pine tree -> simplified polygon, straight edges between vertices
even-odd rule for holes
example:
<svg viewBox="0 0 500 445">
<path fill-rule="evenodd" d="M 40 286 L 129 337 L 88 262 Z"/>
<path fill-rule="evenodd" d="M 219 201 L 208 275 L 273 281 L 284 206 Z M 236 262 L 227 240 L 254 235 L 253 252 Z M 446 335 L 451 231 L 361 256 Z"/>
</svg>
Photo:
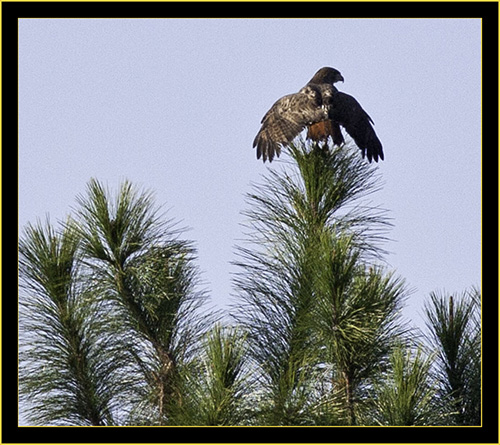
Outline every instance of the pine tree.
<svg viewBox="0 0 500 445">
<path fill-rule="evenodd" d="M 481 329 L 480 306 L 481 295 L 478 289 L 474 287 L 462 293 L 447 296 L 436 293 L 430 294 L 430 303 L 426 305 L 425 312 L 429 332 L 428 337 L 430 342 L 436 350 L 438 358 L 437 369 L 437 376 L 442 386 L 443 397 L 452 398 L 455 422 L 460 425 L 481 425 Z"/>
<path fill-rule="evenodd" d="M 178 406 L 177 411 L 173 413 L 173 424 L 189 425 L 227 426 L 247 423 L 252 413 L 246 410 L 244 403 L 245 398 L 251 391 L 245 366 L 245 337 L 236 329 L 216 324 L 207 334 L 203 340 L 197 357 L 190 363 L 190 367 L 182 380 L 183 404 Z"/>
<path fill-rule="evenodd" d="M 371 412 L 377 424 L 394 426 L 398 425 L 405 426 L 445 425 L 450 421 L 450 407 L 448 399 L 439 393 L 439 387 L 432 375 L 431 368 L 434 358 L 433 354 L 428 354 L 421 344 L 411 345 L 400 344 L 393 349 L 390 356 L 390 363 L 387 371 L 382 373 L 374 382 L 371 397 L 375 409 Z"/>
<path fill-rule="evenodd" d="M 87 194 L 78 198 L 79 208 L 75 217 L 58 232 L 50 226 L 29 226 L 20 244 L 21 263 L 20 274 L 26 290 L 21 297 L 24 350 L 21 359 L 21 393 L 31 405 L 29 417 L 36 424 L 64 423 L 96 425 L 126 423 L 169 424 L 170 414 L 182 401 L 180 378 L 194 355 L 200 339 L 211 322 L 211 317 L 200 313 L 200 307 L 205 301 L 205 295 L 198 290 L 198 273 L 194 263 L 194 250 L 190 242 L 180 240 L 171 223 L 160 220 L 150 193 L 137 191 L 129 182 L 124 182 L 115 198 L 99 181 L 91 180 Z"/>
<path fill-rule="evenodd" d="M 20 241 L 20 402 L 32 425 L 477 425 L 481 423 L 481 342 L 480 291 L 474 288 L 460 295 L 442 296 L 434 292 L 425 308 L 429 332 L 425 346 L 401 318 L 400 312 L 408 291 L 403 279 L 384 268 L 382 243 L 390 225 L 385 211 L 370 204 L 368 197 L 380 187 L 376 168 L 363 160 L 356 149 L 345 146 L 334 148 L 301 141 L 288 148 L 289 161 L 274 164 L 248 197 L 246 244 L 237 247 L 234 305 L 229 324 L 227 314 L 206 310 L 207 295 L 201 289 L 194 245 L 181 237 L 182 231 L 154 205 L 153 196 L 125 181 L 115 194 L 98 181 L 90 180 L 86 193 L 77 198 L 77 206 L 66 222 L 53 227 L 49 220 L 27 225 Z"/>
<path fill-rule="evenodd" d="M 21 294 L 20 301 L 20 327 L 21 333 L 19 369 L 20 375 L 20 401 L 29 406 L 28 417 L 34 424 L 83 425 L 115 425 L 114 417 L 116 397 L 121 391 L 117 376 L 124 364 L 112 338 L 102 339 L 99 335 L 103 328 L 98 306 L 94 304 L 85 282 L 80 279 L 82 260 L 79 250 L 80 239 L 71 220 L 60 230 L 55 229 L 48 221 L 27 226 L 19 245 Z"/>
<path fill-rule="evenodd" d="M 378 188 L 375 171 L 355 153 L 346 147 L 327 149 L 301 142 L 289 149 L 294 163 L 281 170 L 273 169 L 249 197 L 250 209 L 246 214 L 250 231 L 248 238 L 252 248 L 239 248 L 239 274 L 235 281 L 242 302 L 235 317 L 247 332 L 250 353 L 256 372 L 263 403 L 261 421 L 274 425 L 329 424 L 357 424 L 358 406 L 369 378 L 375 372 L 380 361 L 386 360 L 392 343 L 403 333 L 395 322 L 406 291 L 402 280 L 384 272 L 381 267 L 367 262 L 380 256 L 378 247 L 388 223 L 381 210 L 360 201 Z"/>
</svg>

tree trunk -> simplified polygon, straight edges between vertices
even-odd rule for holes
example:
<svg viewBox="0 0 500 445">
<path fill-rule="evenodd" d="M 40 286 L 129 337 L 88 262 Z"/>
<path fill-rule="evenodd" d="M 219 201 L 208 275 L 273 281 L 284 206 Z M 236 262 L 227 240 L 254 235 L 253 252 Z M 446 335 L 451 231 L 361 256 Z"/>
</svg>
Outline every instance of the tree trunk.
<svg viewBox="0 0 500 445">
<path fill-rule="evenodd" d="M 343 373 L 345 385 L 346 401 L 347 408 L 348 414 L 348 425 L 356 425 L 356 419 L 354 407 L 353 387 L 352 376 L 349 375 L 349 373 L 344 371 Z"/>
</svg>

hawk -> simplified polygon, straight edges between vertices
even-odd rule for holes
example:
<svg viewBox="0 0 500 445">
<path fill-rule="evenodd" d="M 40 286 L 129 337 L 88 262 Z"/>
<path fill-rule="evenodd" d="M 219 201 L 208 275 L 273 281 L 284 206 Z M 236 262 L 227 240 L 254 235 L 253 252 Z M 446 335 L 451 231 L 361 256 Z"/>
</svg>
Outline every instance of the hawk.
<svg viewBox="0 0 500 445">
<path fill-rule="evenodd" d="M 338 70 L 328 67 L 322 67 L 313 77 L 298 93 L 287 95 L 277 100 L 261 120 L 262 125 L 252 145 L 257 148 L 257 158 L 272 161 L 275 155 L 279 156 L 282 148 L 292 142 L 295 137 L 307 126 L 307 138 L 318 142 L 327 141 L 330 136 L 334 144 L 339 145 L 345 142 L 340 127 L 344 128 L 361 150 L 363 158 L 367 157 L 369 162 L 383 160 L 384 156 L 381 143 L 372 127 L 373 121 L 354 97 L 337 90 L 334 84 L 345 79 Z"/>
</svg>

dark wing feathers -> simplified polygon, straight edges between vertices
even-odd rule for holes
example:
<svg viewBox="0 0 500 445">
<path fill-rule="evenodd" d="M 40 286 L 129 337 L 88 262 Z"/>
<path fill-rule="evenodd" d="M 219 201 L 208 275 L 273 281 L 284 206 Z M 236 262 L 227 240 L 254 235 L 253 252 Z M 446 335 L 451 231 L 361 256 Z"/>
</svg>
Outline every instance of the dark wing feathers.
<svg viewBox="0 0 500 445">
<path fill-rule="evenodd" d="M 342 125 L 362 152 L 362 157 L 366 155 L 369 161 L 384 159 L 382 146 L 372 126 L 373 122 L 355 98 L 347 94 L 340 92 L 330 83 L 309 83 L 297 93 L 285 96 L 275 102 L 271 108 L 264 116 L 261 122 L 262 125 L 252 145 L 257 148 L 257 158 L 272 161 L 274 157 L 280 155 L 281 147 L 289 145 L 298 134 L 307 126 L 308 130 L 308 138 L 318 141 L 327 139 L 331 136 L 334 143 L 339 146 L 344 140 L 338 124 Z"/>
<path fill-rule="evenodd" d="M 366 155 L 369 161 L 375 160 L 377 163 L 379 159 L 383 160 L 384 156 L 382 146 L 372 126 L 373 121 L 355 98 L 339 91 L 332 99 L 329 114 L 330 118 L 337 122 L 344 127 L 347 132 L 353 139 L 357 146 L 361 149 L 363 158 Z"/>
</svg>

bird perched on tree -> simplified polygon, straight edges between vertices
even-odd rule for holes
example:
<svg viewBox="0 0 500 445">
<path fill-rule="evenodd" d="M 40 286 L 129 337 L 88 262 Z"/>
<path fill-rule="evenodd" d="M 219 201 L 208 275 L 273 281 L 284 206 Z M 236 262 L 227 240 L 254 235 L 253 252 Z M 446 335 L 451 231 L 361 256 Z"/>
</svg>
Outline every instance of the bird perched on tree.
<svg viewBox="0 0 500 445">
<path fill-rule="evenodd" d="M 279 99 L 264 116 L 261 122 L 262 125 L 253 143 L 253 147 L 257 147 L 257 158 L 272 161 L 275 155 L 279 156 L 282 148 L 290 143 L 307 126 L 307 138 L 318 142 L 327 141 L 330 136 L 334 144 L 339 145 L 345 142 L 340 127 L 344 127 L 347 132 L 362 151 L 362 156 L 367 156 L 369 162 L 383 160 L 384 156 L 381 143 L 372 127 L 373 121 L 354 97 L 337 90 L 334 83 L 345 80 L 337 69 L 323 66 L 313 77 L 298 93 L 287 95 Z"/>
</svg>

